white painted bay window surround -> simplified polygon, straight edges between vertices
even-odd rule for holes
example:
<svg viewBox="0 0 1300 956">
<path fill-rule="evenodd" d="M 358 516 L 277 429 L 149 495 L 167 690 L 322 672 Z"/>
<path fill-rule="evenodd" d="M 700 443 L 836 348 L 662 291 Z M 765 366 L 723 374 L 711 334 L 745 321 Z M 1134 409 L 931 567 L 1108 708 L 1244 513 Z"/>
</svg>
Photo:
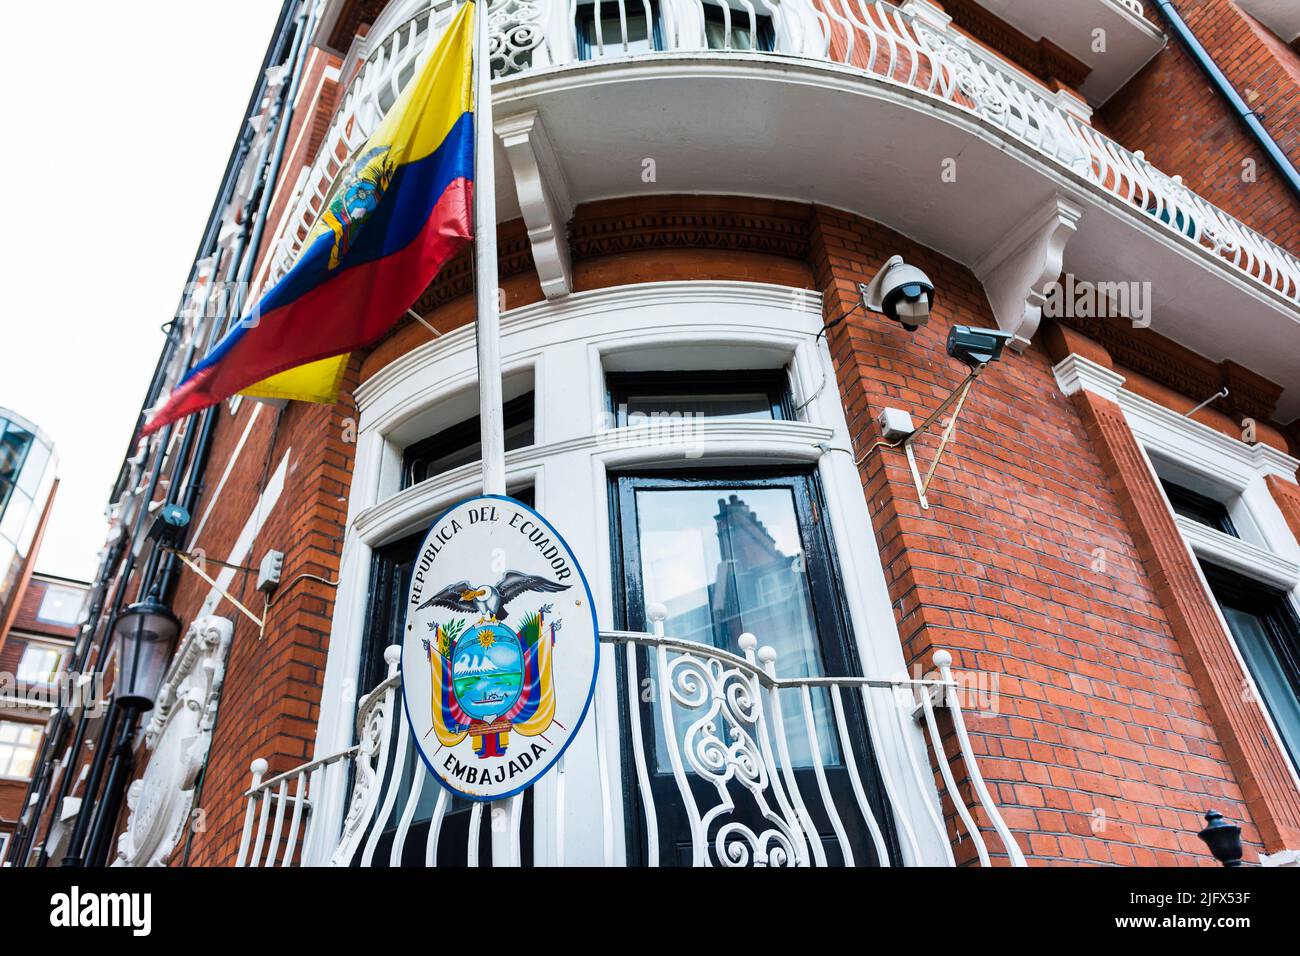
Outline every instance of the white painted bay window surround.
<svg viewBox="0 0 1300 956">
<path fill-rule="evenodd" d="M 781 677 L 857 674 L 884 679 L 905 673 L 904 659 L 828 349 L 821 339 L 821 297 L 805 290 L 743 282 L 663 282 L 591 291 L 505 313 L 502 342 L 507 400 L 523 401 L 518 446 L 506 453 L 508 491 L 535 502 L 582 561 L 596 600 L 601 631 L 647 631 L 667 617 L 668 637 L 693 639 L 739 658 L 754 650 L 741 628 L 777 650 L 776 673 Z M 418 347 L 371 376 L 357 391 L 360 429 L 340 578 L 348 582 L 336 604 L 316 747 L 318 760 L 353 744 L 358 700 L 384 671 L 374 634 L 372 571 L 395 542 L 414 541 L 445 508 L 481 490 L 478 461 L 465 461 L 411 483 L 409 448 L 468 421 L 476 410 L 474 329 L 467 325 Z M 577 864 L 644 861 L 638 795 L 623 788 L 627 728 L 620 723 L 625 645 L 603 643 L 594 710 L 558 769 L 537 784 L 522 811 L 526 862 Z M 886 702 L 872 727 L 874 761 L 890 782 L 898 862 L 943 862 L 952 858 L 941 828 L 923 734 L 910 715 L 898 721 Z M 839 743 L 829 689 L 818 686 L 801 714 L 797 692 L 781 709 L 806 749 L 781 760 L 797 776 L 815 761 L 837 764 Z M 313 791 L 314 810 L 336 834 L 348 803 L 345 774 L 336 773 Z M 810 791 L 838 786 L 834 773 L 819 770 Z M 845 642 L 831 649 L 824 634 L 837 627 Z M 861 790 L 856 766 L 842 784 Z M 666 369 L 680 373 L 677 383 L 653 375 Z M 682 549 L 678 567 L 664 550 Z M 810 521 L 825 543 L 812 543 Z M 804 571 L 819 560 L 827 573 Z M 743 535 L 745 553 L 730 550 Z M 799 729 L 807 716 L 817 732 Z"/>
</svg>

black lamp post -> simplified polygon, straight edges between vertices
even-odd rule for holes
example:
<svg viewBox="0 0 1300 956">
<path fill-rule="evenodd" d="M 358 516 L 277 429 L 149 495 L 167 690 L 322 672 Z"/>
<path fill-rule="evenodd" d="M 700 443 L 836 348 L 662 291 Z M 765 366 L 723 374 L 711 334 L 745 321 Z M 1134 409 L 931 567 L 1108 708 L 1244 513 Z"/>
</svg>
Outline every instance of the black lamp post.
<svg viewBox="0 0 1300 956">
<path fill-rule="evenodd" d="M 133 739 L 140 715 L 152 709 L 176 646 L 181 623 L 166 605 L 161 603 L 154 590 L 146 598 L 125 608 L 114 622 L 113 637 L 116 641 L 119 666 L 111 707 L 85 789 L 85 805 L 77 818 L 63 866 L 102 863 L 133 765 Z M 90 810 L 104 767 L 104 761 L 111 754 L 112 761 L 101 799 L 95 808 L 92 822 Z M 89 829 L 89 841 L 84 855 L 82 849 Z M 121 715 L 121 727 L 117 730 L 115 717 Z M 111 743 L 116 729 L 116 743 Z"/>
<path fill-rule="evenodd" d="M 1242 858 L 1241 827 L 1226 821 L 1221 814 L 1213 809 L 1204 815 L 1208 825 L 1197 835 L 1206 843 L 1214 857 L 1225 867 L 1240 867 Z"/>
<path fill-rule="evenodd" d="M 119 616 L 114 626 L 114 636 L 118 643 L 119 671 L 114 689 L 115 700 L 120 707 L 140 713 L 152 710 L 175 648 L 181 624 L 171 610 L 160 602 L 152 591 L 144 600 L 128 606 Z"/>
</svg>

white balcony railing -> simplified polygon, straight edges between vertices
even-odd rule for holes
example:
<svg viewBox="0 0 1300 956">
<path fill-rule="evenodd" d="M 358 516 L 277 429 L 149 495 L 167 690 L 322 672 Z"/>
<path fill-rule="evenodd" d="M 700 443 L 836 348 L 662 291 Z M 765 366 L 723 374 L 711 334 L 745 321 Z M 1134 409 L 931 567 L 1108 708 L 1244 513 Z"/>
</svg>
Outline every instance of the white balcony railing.
<svg viewBox="0 0 1300 956">
<path fill-rule="evenodd" d="M 752 53 L 750 39 L 760 34 L 760 17 L 771 23 L 773 52 L 849 66 L 876 80 L 901 86 L 968 112 L 1147 215 L 1151 227 L 1214 254 L 1246 277 L 1300 305 L 1300 260 L 1151 165 L 1140 152 L 1131 152 L 1097 131 L 1056 96 L 955 31 L 910 10 L 868 0 L 632 0 L 492 0 L 491 11 L 492 65 L 497 78 L 611 57 L 659 55 L 664 52 Z M 346 91 L 313 167 L 299 181 L 289 214 L 282 223 L 265 283 L 278 279 L 294 262 L 344 163 L 378 123 L 454 11 L 454 0 L 394 0 L 356 50 L 365 55 Z M 656 50 L 645 38 L 647 22 L 655 23 L 657 10 Z"/>
<path fill-rule="evenodd" d="M 955 863 L 951 842 L 958 832 L 984 866 L 995 851 L 1014 867 L 1026 862 L 984 783 L 967 734 L 949 654 L 936 652 L 937 679 L 776 678 L 776 653 L 748 634 L 739 638 L 744 657 L 696 643 L 646 633 L 604 632 L 600 640 L 624 656 L 626 696 L 621 705 L 621 753 L 607 753 L 601 728 L 595 728 L 599 789 L 600 820 L 568 840 L 599 840 L 604 864 L 615 863 L 614 820 L 625 796 L 615 788 L 620 765 L 629 769 L 639 806 L 639 833 L 648 860 L 659 861 L 661 843 L 684 848 L 681 859 L 697 865 L 819 865 L 890 860 L 891 830 L 897 841 L 896 860 Z M 357 745 L 264 780 L 266 761 L 255 760 L 237 866 L 392 865 L 414 860 L 478 865 L 484 804 L 475 802 L 453 848 L 447 846 L 450 799 L 415 757 L 400 696 L 397 645 L 387 650 L 388 677 L 357 706 Z M 519 865 L 529 847 L 521 837 L 523 797 L 515 797 L 494 829 L 506 833 L 496 865 Z M 533 819 L 534 844 L 554 847 L 552 863 L 565 863 L 565 793 L 560 783 L 549 820 Z M 350 773 L 353 789 L 340 832 L 313 812 L 329 789 L 344 787 Z M 907 743 L 912 720 L 924 727 L 930 763 L 925 766 Z M 647 686 L 665 687 L 672 706 L 644 707 Z M 657 744 L 645 745 L 642 722 L 648 716 L 656 725 Z M 949 738 L 939 729 L 938 708 L 949 713 Z M 874 754 L 874 779 L 856 755 Z M 602 711 L 595 705 L 588 719 L 599 723 Z M 437 794 L 436 803 L 421 796 L 427 787 Z M 408 846 L 417 829 L 424 846 Z M 539 840 L 542 825 L 552 830 Z"/>
</svg>

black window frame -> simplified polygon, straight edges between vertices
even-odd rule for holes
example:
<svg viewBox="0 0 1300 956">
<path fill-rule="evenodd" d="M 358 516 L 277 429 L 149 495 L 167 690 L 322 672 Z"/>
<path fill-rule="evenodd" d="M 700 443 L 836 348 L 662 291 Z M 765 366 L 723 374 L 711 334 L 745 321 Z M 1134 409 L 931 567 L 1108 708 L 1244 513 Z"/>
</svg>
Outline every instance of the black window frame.
<svg viewBox="0 0 1300 956">
<path fill-rule="evenodd" d="M 1241 538 L 1223 502 L 1161 477 L 1160 483 L 1175 513 L 1233 537 Z"/>
<path fill-rule="evenodd" d="M 416 464 L 437 460 L 457 451 L 468 448 L 481 440 L 480 416 L 475 415 L 442 430 L 429 437 L 421 439 L 407 446 L 403 451 L 401 486 L 402 490 L 446 472 L 426 473 L 417 480 L 413 477 Z M 503 403 L 502 411 L 503 429 L 507 436 L 506 452 L 535 443 L 536 433 L 536 392 L 531 389 L 524 394 Z M 523 443 L 513 442 L 508 438 L 510 431 L 530 421 L 532 422 L 532 440 Z"/>
<path fill-rule="evenodd" d="M 1300 616 L 1293 605 L 1288 592 L 1269 587 L 1235 572 L 1209 562 L 1200 563 L 1215 602 L 1251 614 L 1260 620 L 1293 694 L 1300 700 Z M 1284 736 L 1281 743 L 1289 752 L 1293 764 L 1300 770 L 1300 744 L 1294 751 Z M 1229 633 L 1235 644 L 1238 640 L 1229 627 Z M 1260 701 L 1266 707 L 1270 707 L 1267 699 Z"/>
<path fill-rule="evenodd" d="M 613 621 L 619 630 L 649 631 L 637 539 L 635 495 L 638 488 L 705 487 L 792 487 L 807 567 L 825 567 L 826 578 L 808 581 L 826 675 L 863 677 L 853 626 L 845 598 L 846 589 L 833 532 L 827 520 L 827 504 L 816 467 L 777 466 L 712 467 L 659 471 L 652 468 L 621 469 L 608 475 L 608 493 Z M 862 781 L 883 832 L 891 865 L 901 865 L 901 850 L 893 818 L 894 810 L 884 790 L 873 746 L 865 734 L 853 739 L 856 765 L 866 771 Z M 643 859 L 646 852 L 642 798 L 632 762 L 634 749 L 628 713 L 619 707 L 619 729 L 623 761 L 622 778 L 630 812 L 625 814 L 625 838 L 629 859 Z M 628 670 L 624 656 L 616 657 L 616 684 L 619 700 L 628 700 Z M 863 726 L 867 716 L 859 710 L 861 704 L 850 695 L 844 699 L 851 725 Z M 840 769 L 828 762 L 824 767 L 828 773 Z M 833 633 L 822 634 L 827 625 Z"/>
<path fill-rule="evenodd" d="M 627 427 L 626 415 L 620 411 L 630 395 L 645 391 L 677 397 L 721 395 L 741 391 L 763 392 L 767 395 L 773 420 L 794 421 L 796 416 L 788 373 L 782 369 L 697 370 L 660 370 L 640 372 L 606 371 L 607 412 L 618 427 Z"/>
</svg>

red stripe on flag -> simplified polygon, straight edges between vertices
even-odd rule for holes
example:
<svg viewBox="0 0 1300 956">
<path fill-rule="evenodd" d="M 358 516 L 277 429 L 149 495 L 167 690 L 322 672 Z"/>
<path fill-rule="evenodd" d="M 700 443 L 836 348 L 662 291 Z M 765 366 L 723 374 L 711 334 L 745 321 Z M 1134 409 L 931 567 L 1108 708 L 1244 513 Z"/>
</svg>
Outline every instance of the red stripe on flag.
<svg viewBox="0 0 1300 956">
<path fill-rule="evenodd" d="M 246 335 L 221 362 L 205 370 L 177 389 L 142 430 L 146 435 L 180 418 L 213 405 L 262 380 L 286 370 L 365 347 L 384 335 L 418 298 L 442 266 L 468 243 L 471 232 L 472 181 L 462 178 L 452 182 L 437 203 L 424 227 L 411 243 L 388 257 L 346 270 L 287 305 L 261 316 L 256 335 Z"/>
</svg>

